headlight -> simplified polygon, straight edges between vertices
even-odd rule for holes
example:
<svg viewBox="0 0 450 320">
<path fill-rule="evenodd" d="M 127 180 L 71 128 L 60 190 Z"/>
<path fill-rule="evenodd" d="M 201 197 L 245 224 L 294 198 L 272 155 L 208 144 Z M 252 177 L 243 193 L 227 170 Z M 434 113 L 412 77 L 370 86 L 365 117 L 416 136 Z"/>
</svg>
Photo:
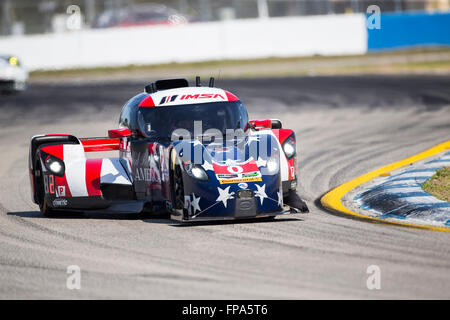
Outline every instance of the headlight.
<svg viewBox="0 0 450 320">
<path fill-rule="evenodd" d="M 12 66 L 18 66 L 19 62 L 17 58 L 15 57 L 10 57 L 9 62 Z"/>
<path fill-rule="evenodd" d="M 208 180 L 209 178 L 206 172 L 203 168 L 203 167 L 197 164 L 193 164 L 192 162 L 188 161 L 184 163 L 184 168 L 188 175 L 196 179 L 204 181 Z"/>
<path fill-rule="evenodd" d="M 277 157 L 275 156 L 273 156 L 269 158 L 266 163 L 266 170 L 265 174 L 272 175 L 278 173 L 279 169 L 279 161 Z"/>
<path fill-rule="evenodd" d="M 46 155 L 44 163 L 45 167 L 53 174 L 57 176 L 64 176 L 65 167 L 63 161 L 51 155 Z"/>
<path fill-rule="evenodd" d="M 285 154 L 288 159 L 292 158 L 295 155 L 296 151 L 296 145 L 294 140 L 290 138 L 288 138 L 283 144 L 283 150 Z"/>
</svg>

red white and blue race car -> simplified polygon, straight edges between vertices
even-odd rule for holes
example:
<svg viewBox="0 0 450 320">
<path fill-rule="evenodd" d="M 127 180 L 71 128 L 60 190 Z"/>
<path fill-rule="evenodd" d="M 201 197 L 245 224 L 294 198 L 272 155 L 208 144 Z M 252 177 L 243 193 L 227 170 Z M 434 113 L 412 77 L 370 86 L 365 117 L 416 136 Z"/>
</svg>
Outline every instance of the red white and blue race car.
<svg viewBox="0 0 450 320">
<path fill-rule="evenodd" d="M 309 212 L 307 206 L 296 193 L 298 173 L 295 133 L 291 130 L 283 128 L 280 120 L 249 120 L 245 106 L 233 93 L 214 87 L 214 79 L 210 78 L 209 87 L 201 86 L 199 76 L 194 87 L 184 79 L 159 80 L 145 87 L 145 91 L 130 99 L 124 106 L 120 116 L 118 129 L 109 130 L 107 138 L 80 138 L 65 134 L 45 134 L 32 137 L 29 152 L 29 169 L 33 202 L 38 204 L 43 215 L 59 214 L 72 211 L 93 211 L 127 213 L 149 212 L 156 213 L 168 212 L 173 220 L 189 221 L 266 217 L 299 212 Z M 98 158 L 86 157 L 86 152 L 119 151 L 116 158 Z"/>
</svg>

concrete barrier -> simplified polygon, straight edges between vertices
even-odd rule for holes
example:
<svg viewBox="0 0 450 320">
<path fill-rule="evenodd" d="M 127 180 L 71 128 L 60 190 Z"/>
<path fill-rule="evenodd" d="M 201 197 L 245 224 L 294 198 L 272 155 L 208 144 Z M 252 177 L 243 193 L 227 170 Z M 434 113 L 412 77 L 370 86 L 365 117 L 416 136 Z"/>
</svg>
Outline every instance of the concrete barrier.
<svg viewBox="0 0 450 320">
<path fill-rule="evenodd" d="M 230 21 L 141 27 L 86 30 L 62 34 L 53 34 L 0 38 L 0 51 L 14 54 L 20 57 L 29 70 L 44 69 L 57 69 L 123 66 L 134 64 L 155 64 L 177 62 L 192 62 L 225 59 L 243 59 L 298 56 L 364 54 L 367 50 L 367 34 L 365 26 L 365 16 L 361 14 L 337 15 L 259 19 L 234 20 Z"/>
<path fill-rule="evenodd" d="M 124 66 L 134 64 L 146 65 L 177 62 L 192 62 L 228 59 L 244 59 L 322 55 L 351 55 L 364 54 L 368 51 L 388 50 L 422 46 L 437 46 L 450 45 L 450 13 L 420 13 L 381 14 L 381 29 L 367 29 L 366 24 L 366 16 L 362 14 L 355 14 L 257 19 L 248 19 L 178 25 L 171 25 L 85 30 L 77 31 L 69 33 L 6 37 L 0 38 L 0 52 L 18 55 L 29 70 L 46 69 L 61 69 Z"/>
<path fill-rule="evenodd" d="M 411 12 L 413 13 L 402 13 L 382 14 L 380 18 L 381 29 L 368 29 L 368 50 L 373 51 L 399 49 L 415 47 L 434 46 L 450 46 L 450 12 L 444 13 Z"/>
</svg>

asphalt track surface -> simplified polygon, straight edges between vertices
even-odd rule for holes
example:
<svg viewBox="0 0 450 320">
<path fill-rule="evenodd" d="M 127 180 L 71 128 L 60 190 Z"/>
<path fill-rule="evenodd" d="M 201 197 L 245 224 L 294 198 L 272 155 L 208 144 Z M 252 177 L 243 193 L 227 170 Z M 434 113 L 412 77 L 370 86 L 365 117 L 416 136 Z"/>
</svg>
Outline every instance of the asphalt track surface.
<svg viewBox="0 0 450 320">
<path fill-rule="evenodd" d="M 60 218 L 42 218 L 36 205 L 31 203 L 27 167 L 28 144 L 31 136 L 40 133 L 71 133 L 80 137 L 105 135 L 107 129 L 115 128 L 122 103 L 144 87 L 140 82 L 112 82 L 85 84 L 35 84 L 23 95 L 0 97 L 0 137 L 2 153 L 0 160 L 0 298 L 41 299 L 79 298 L 222 299 L 261 299 L 356 298 L 369 299 L 450 298 L 450 234 L 370 223 L 331 214 L 320 208 L 317 200 L 331 188 L 374 169 L 412 155 L 449 139 L 450 127 L 450 76 L 349 76 L 230 80 L 217 81 L 216 85 L 236 93 L 246 104 L 252 118 L 277 117 L 296 131 L 300 158 L 300 194 L 308 201 L 310 214 L 279 217 L 273 222 L 210 223 L 185 226 L 166 220 L 137 215 L 90 214 Z M 81 290 L 68 290 L 66 286 L 68 265 L 78 265 L 81 269 Z M 381 272 L 381 290 L 368 290 L 366 285 L 368 265 L 379 265 Z"/>
</svg>

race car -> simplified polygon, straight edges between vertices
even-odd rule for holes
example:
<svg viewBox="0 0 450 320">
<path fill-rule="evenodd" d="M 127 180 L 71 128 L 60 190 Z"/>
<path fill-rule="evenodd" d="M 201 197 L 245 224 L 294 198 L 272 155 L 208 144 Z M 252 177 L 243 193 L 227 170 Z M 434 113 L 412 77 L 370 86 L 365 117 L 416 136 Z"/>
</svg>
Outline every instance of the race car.
<svg viewBox="0 0 450 320">
<path fill-rule="evenodd" d="M 17 57 L 9 55 L 0 55 L 0 93 L 6 94 L 15 93 L 25 90 L 28 77 L 28 72 L 22 67 L 21 63 Z"/>
<path fill-rule="evenodd" d="M 194 87 L 185 79 L 173 79 L 159 80 L 146 86 L 144 92 L 138 94 L 125 103 L 120 114 L 118 128 L 108 131 L 108 138 L 80 138 L 67 134 L 45 134 L 32 137 L 29 152 L 29 170 L 32 199 L 38 205 L 43 215 L 48 216 L 73 211 L 93 211 L 127 213 L 148 212 L 158 214 L 166 212 L 173 219 L 185 222 L 192 221 L 271 217 L 283 214 L 308 212 L 307 205 L 296 193 L 298 175 L 295 133 L 291 130 L 283 128 L 280 120 L 249 120 L 246 108 L 237 96 L 225 90 L 214 87 L 214 78 L 210 78 L 209 86 L 202 86 L 198 76 Z M 117 158 L 100 158 L 86 157 L 86 152 L 117 151 Z"/>
</svg>

